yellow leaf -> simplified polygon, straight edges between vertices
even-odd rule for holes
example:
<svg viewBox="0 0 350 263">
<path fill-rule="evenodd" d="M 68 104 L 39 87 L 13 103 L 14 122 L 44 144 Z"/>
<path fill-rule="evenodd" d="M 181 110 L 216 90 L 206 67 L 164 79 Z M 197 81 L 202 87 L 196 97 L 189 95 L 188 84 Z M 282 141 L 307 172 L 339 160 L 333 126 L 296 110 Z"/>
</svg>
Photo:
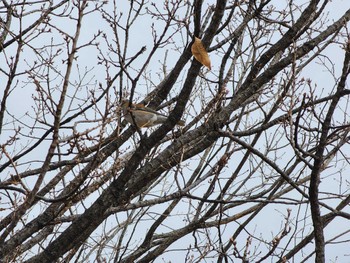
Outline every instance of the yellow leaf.
<svg viewBox="0 0 350 263">
<path fill-rule="evenodd" d="M 191 48 L 191 51 L 196 60 L 200 62 L 203 65 L 209 68 L 210 71 L 211 69 L 211 63 L 208 54 L 203 45 L 201 40 L 198 38 L 196 36 L 193 44 Z"/>
</svg>

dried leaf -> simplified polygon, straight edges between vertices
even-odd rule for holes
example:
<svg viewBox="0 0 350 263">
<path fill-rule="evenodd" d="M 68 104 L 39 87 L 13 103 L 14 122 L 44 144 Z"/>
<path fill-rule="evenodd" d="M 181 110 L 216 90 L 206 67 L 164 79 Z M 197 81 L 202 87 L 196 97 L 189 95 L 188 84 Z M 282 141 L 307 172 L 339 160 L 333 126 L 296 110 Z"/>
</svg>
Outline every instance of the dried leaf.
<svg viewBox="0 0 350 263">
<path fill-rule="evenodd" d="M 211 63 L 208 54 L 203 45 L 201 40 L 199 38 L 195 37 L 195 40 L 191 48 L 191 51 L 196 60 L 200 62 L 203 65 L 209 68 L 210 71 L 211 69 Z"/>
</svg>

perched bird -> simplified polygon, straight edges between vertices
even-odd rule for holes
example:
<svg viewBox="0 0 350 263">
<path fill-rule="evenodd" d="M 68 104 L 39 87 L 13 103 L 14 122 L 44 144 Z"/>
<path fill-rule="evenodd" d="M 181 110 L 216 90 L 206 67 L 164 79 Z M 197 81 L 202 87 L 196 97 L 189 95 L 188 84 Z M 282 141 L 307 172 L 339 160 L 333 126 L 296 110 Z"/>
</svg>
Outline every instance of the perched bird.
<svg viewBox="0 0 350 263">
<path fill-rule="evenodd" d="M 121 104 L 121 105 L 125 119 L 131 124 L 135 124 L 140 128 L 147 127 L 151 127 L 160 124 L 164 123 L 168 117 L 168 116 L 162 114 L 154 110 L 144 106 L 143 104 L 134 104 L 128 105 L 130 104 L 128 100 L 123 100 Z M 185 121 L 181 120 L 176 124 L 180 126 L 185 126 Z"/>
<path fill-rule="evenodd" d="M 194 42 L 191 47 L 191 51 L 196 60 L 200 62 L 203 65 L 209 68 L 210 71 L 211 69 L 211 62 L 208 54 L 202 43 L 201 39 L 194 37 Z"/>
</svg>

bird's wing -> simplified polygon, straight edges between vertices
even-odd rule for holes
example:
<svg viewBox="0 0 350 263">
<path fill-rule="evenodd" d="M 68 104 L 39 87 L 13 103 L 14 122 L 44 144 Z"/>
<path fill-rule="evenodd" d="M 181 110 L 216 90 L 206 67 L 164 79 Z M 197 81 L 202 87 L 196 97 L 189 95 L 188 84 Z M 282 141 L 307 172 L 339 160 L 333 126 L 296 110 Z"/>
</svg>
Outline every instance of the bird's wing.
<svg viewBox="0 0 350 263">
<path fill-rule="evenodd" d="M 130 115 L 132 115 L 135 119 L 135 121 L 138 127 L 142 128 L 143 127 L 148 127 L 152 126 L 157 119 L 157 115 L 153 113 L 145 111 L 140 109 L 130 108 L 129 111 Z"/>
<path fill-rule="evenodd" d="M 200 39 L 196 37 L 195 36 L 195 40 L 192 46 L 191 47 L 191 51 L 196 60 L 200 62 L 202 64 L 207 67 L 211 70 L 211 62 L 209 56 Z"/>
<path fill-rule="evenodd" d="M 155 114 L 160 116 L 165 117 L 167 118 L 168 116 L 159 112 L 156 111 L 150 108 L 146 107 L 136 107 L 135 110 L 139 110 L 137 111 L 141 112 Z"/>
</svg>

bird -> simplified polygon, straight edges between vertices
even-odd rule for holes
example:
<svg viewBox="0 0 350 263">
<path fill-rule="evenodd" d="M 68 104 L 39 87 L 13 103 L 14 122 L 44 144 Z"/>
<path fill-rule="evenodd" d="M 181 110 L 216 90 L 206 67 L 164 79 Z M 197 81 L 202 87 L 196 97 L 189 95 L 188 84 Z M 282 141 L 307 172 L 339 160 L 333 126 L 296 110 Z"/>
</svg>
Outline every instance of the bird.
<svg viewBox="0 0 350 263">
<path fill-rule="evenodd" d="M 124 117 L 129 123 L 133 125 L 136 124 L 138 128 L 145 128 L 150 127 L 164 123 L 167 120 L 168 116 L 167 116 L 145 106 L 146 105 L 140 104 L 130 104 L 129 100 L 122 100 L 121 105 L 121 107 L 123 111 Z M 185 126 L 185 121 L 181 120 L 176 124 L 180 126 Z"/>
<path fill-rule="evenodd" d="M 192 54 L 195 58 L 198 61 L 203 65 L 207 67 L 210 71 L 211 69 L 211 62 L 208 54 L 202 43 L 201 39 L 194 37 L 194 41 L 191 47 L 191 50 Z"/>
</svg>

